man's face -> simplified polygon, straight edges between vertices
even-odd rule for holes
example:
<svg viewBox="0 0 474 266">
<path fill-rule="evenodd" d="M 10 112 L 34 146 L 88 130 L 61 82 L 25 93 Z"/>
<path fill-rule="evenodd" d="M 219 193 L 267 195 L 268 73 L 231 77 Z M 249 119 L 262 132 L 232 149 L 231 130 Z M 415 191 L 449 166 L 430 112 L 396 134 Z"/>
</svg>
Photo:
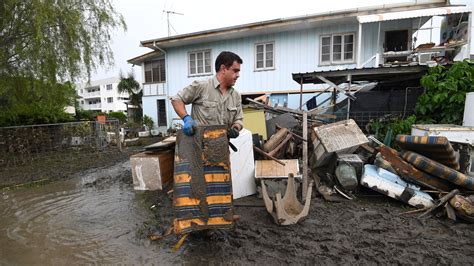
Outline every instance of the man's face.
<svg viewBox="0 0 474 266">
<path fill-rule="evenodd" d="M 237 80 L 240 76 L 240 64 L 235 61 L 234 61 L 232 65 L 228 68 L 226 68 L 223 64 L 221 67 L 223 70 L 223 80 L 226 84 L 228 87 L 235 85 L 235 84 Z"/>
</svg>

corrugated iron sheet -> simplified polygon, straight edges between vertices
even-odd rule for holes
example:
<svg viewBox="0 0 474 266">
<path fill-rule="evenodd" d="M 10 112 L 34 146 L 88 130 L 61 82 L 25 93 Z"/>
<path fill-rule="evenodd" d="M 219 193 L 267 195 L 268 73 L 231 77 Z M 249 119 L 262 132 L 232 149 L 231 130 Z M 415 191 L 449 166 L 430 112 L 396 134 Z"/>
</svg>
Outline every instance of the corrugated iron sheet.
<svg viewBox="0 0 474 266">
<path fill-rule="evenodd" d="M 449 7 L 442 7 L 426 9 L 416 10 L 412 10 L 396 12 L 368 15 L 358 16 L 357 18 L 360 23 L 366 23 L 383 21 L 403 19 L 422 17 L 426 17 L 446 15 L 457 13 L 462 13 L 471 12 L 470 7 L 460 6 L 451 6 Z"/>
</svg>

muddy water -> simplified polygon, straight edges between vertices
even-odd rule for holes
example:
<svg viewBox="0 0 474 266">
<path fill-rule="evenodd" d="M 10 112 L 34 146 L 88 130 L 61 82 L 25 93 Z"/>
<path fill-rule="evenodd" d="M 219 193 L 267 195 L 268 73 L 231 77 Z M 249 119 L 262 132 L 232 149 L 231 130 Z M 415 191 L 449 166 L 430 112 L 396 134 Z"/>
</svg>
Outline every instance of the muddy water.
<svg viewBox="0 0 474 266">
<path fill-rule="evenodd" d="M 160 198 L 157 194 L 137 193 L 127 181 L 131 179 L 129 165 L 125 163 L 108 168 L 85 173 L 70 180 L 33 188 L 0 192 L 0 265 L 18 265 L 31 264 L 50 265 L 79 264 L 118 264 L 123 265 L 162 264 L 238 264 L 280 265 L 285 264 L 360 264 L 429 264 L 472 265 L 474 261 L 474 224 L 468 224 L 461 221 L 454 222 L 441 218 L 418 219 L 416 215 L 399 215 L 412 209 L 397 201 L 380 195 L 366 197 L 360 196 L 355 200 L 336 203 L 324 201 L 320 198 L 312 198 L 310 214 L 302 223 L 287 227 L 281 227 L 274 224 L 263 206 L 263 202 L 255 197 L 248 197 L 234 202 L 237 214 L 242 215 L 234 230 L 216 232 L 210 235 L 190 235 L 177 253 L 170 249 L 178 241 L 173 235 L 161 241 L 150 242 L 146 236 L 149 231 L 161 233 L 169 227 L 172 216 L 170 200 L 164 196 Z"/>
<path fill-rule="evenodd" d="M 132 186 L 120 181 L 120 174 L 127 171 L 130 167 L 126 162 L 102 171 L 96 171 L 84 174 L 63 182 L 59 182 L 35 188 L 20 189 L 1 192 L 0 211 L 0 264 L 66 264 L 71 262 L 80 264 L 95 262 L 104 263 L 139 264 L 157 262 L 172 262 L 177 256 L 169 250 L 150 242 L 139 233 L 149 215 L 148 207 L 144 202 L 144 194 L 134 192 Z"/>
</svg>

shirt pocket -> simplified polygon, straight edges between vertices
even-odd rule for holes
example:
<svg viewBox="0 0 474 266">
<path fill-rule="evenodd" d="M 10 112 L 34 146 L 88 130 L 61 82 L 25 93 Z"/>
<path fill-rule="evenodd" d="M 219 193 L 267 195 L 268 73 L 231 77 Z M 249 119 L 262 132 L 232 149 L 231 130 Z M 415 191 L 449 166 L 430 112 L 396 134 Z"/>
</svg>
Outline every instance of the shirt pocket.
<svg viewBox="0 0 474 266">
<path fill-rule="evenodd" d="M 218 108 L 218 104 L 217 102 L 209 101 L 203 101 L 202 104 L 202 114 L 206 120 L 209 124 L 217 124 L 218 122 L 219 111 Z"/>
<path fill-rule="evenodd" d="M 237 113 L 237 107 L 235 106 L 228 106 L 227 109 L 226 116 L 226 120 L 225 122 L 230 126 L 231 126 L 234 120 Z"/>
</svg>

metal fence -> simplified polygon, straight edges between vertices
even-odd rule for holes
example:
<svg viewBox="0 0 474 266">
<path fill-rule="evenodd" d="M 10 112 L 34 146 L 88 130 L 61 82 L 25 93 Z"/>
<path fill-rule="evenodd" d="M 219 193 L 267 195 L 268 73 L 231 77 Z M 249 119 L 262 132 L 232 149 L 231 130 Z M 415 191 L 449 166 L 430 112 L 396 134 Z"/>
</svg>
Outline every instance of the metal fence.
<svg viewBox="0 0 474 266">
<path fill-rule="evenodd" d="M 366 129 L 366 125 L 373 120 L 384 117 L 388 116 L 393 117 L 406 118 L 411 115 L 414 114 L 414 111 L 360 111 L 358 112 L 350 112 L 349 114 L 349 118 L 354 120 L 358 125 L 365 133 Z M 336 120 L 339 121 L 347 119 L 347 113 L 339 113 L 341 114 L 337 114 L 337 116 Z"/>
<path fill-rule="evenodd" d="M 54 124 L 7 127 L 0 128 L 0 177 L 5 184 L 5 179 L 18 179 L 18 175 L 23 175 L 23 181 L 34 180 L 42 177 L 50 178 L 54 175 L 65 175 L 92 166 L 97 166 L 121 154 L 120 130 L 119 120 L 112 120 L 101 123 L 94 121 L 90 121 Z"/>
</svg>

